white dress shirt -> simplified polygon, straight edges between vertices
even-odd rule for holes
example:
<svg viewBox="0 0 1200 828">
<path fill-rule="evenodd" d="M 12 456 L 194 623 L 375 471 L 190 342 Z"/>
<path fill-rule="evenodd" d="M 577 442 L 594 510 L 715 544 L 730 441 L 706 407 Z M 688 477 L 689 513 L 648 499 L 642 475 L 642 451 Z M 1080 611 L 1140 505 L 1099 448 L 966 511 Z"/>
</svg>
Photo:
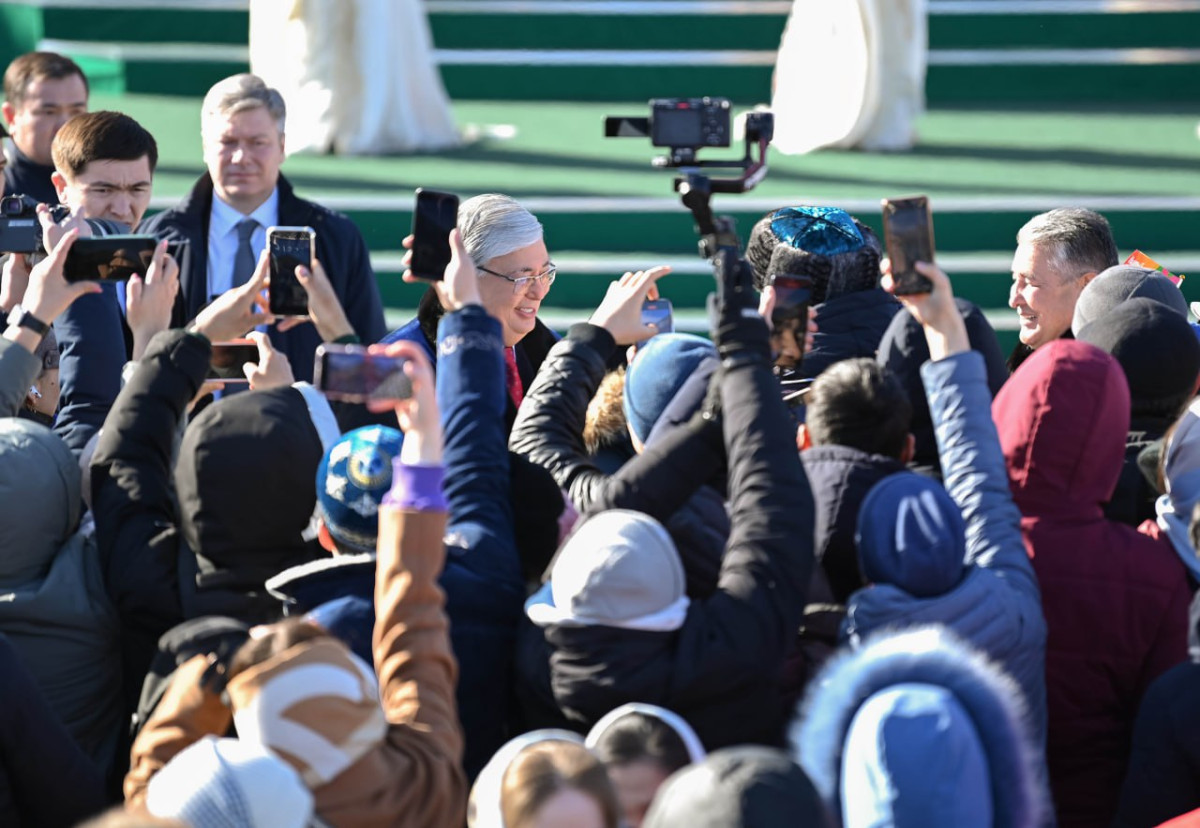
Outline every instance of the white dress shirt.
<svg viewBox="0 0 1200 828">
<path fill-rule="evenodd" d="M 208 297 L 213 298 L 232 288 L 232 273 L 238 246 L 237 224 L 247 217 L 214 194 L 209 222 L 207 279 Z M 259 225 L 252 234 L 251 245 L 256 261 L 266 246 L 266 228 L 278 225 L 278 188 L 276 188 L 264 203 L 248 216 L 257 221 Z"/>
</svg>

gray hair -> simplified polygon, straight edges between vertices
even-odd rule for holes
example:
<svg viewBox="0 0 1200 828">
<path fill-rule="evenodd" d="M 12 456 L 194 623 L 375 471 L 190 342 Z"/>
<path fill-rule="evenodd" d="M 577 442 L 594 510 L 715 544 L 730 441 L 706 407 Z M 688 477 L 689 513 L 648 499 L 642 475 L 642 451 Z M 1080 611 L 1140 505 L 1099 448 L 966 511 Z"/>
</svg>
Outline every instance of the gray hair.
<svg viewBox="0 0 1200 828">
<path fill-rule="evenodd" d="M 543 239 L 543 227 L 531 213 L 509 196 L 494 193 L 478 195 L 460 204 L 457 216 L 458 227 L 467 251 L 476 265 L 480 266 L 491 260 L 537 243 Z"/>
<path fill-rule="evenodd" d="M 1118 264 L 1118 251 L 1108 221 L 1098 213 L 1084 208 L 1059 208 L 1036 216 L 1024 225 L 1017 234 L 1018 244 L 1028 243 L 1035 246 L 1047 256 L 1049 265 L 1062 279 L 1074 279 L 1088 272 L 1099 273 L 1110 267 Z"/>
<path fill-rule="evenodd" d="M 207 127 L 213 119 L 226 119 L 238 113 L 264 107 L 275 122 L 280 135 L 284 133 L 286 114 L 286 107 L 282 95 L 275 89 L 270 87 L 258 76 L 247 72 L 228 77 L 218 82 L 206 93 L 202 106 L 202 133 L 207 131 Z"/>
</svg>

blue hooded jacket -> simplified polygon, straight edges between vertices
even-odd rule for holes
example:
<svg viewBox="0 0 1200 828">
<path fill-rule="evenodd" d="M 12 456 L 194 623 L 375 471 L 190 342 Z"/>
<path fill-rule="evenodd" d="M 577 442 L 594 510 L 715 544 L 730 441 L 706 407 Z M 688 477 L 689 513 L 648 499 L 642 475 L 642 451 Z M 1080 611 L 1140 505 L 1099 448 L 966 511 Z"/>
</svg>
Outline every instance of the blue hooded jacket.
<svg viewBox="0 0 1200 828">
<path fill-rule="evenodd" d="M 1046 633 L 1038 585 L 1020 533 L 1020 514 L 1012 501 L 997 433 L 991 418 L 991 398 L 983 359 L 977 352 L 964 352 L 923 366 L 922 373 L 939 447 L 946 491 L 918 475 L 893 475 L 876 486 L 863 503 L 858 522 L 859 554 L 865 579 L 872 583 L 850 596 L 843 638 L 853 643 L 881 628 L 941 623 L 1004 667 L 1022 688 L 1036 745 L 1044 746 L 1046 731 L 1045 655 Z"/>
<path fill-rule="evenodd" d="M 1009 676 L 943 628 L 929 627 L 874 638 L 860 649 L 845 652 L 831 661 L 812 686 L 801 713 L 789 732 L 793 755 L 808 775 L 828 808 L 846 828 L 886 825 L 896 828 L 936 828 L 971 825 L 975 828 L 1036 825 L 1049 811 L 1039 779 L 1041 760 L 1025 726 L 1023 704 Z"/>
</svg>

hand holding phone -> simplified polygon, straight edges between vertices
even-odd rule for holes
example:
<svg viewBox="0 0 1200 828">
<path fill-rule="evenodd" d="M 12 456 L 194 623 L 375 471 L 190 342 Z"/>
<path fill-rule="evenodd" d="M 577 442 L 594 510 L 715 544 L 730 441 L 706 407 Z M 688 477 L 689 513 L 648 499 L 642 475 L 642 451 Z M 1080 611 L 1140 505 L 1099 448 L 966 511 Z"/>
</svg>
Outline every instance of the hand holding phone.
<svg viewBox="0 0 1200 828">
<path fill-rule="evenodd" d="M 282 227 L 274 226 L 267 229 L 267 247 L 269 252 L 270 280 L 268 291 L 268 306 L 270 313 L 279 316 L 305 316 L 308 312 L 308 294 L 295 274 L 296 267 L 302 265 L 311 270 L 315 251 L 315 231 L 310 227 Z"/>
<path fill-rule="evenodd" d="M 673 316 L 673 306 L 669 299 L 647 299 L 643 302 L 641 321 L 643 325 L 654 325 L 656 334 L 674 333 Z"/>
<path fill-rule="evenodd" d="M 413 276 L 422 280 L 441 281 L 451 260 L 450 232 L 456 227 L 459 198 L 454 194 L 418 188 L 416 192 L 412 230 L 413 242 L 410 269 Z"/>
<path fill-rule="evenodd" d="M 810 277 L 795 275 L 776 275 L 772 277 L 774 302 L 771 314 L 773 350 L 777 351 L 777 358 L 783 358 L 785 367 L 792 367 L 800 362 L 803 356 L 809 321 L 809 311 L 812 295 L 812 283 Z M 781 346 L 779 339 L 790 337 L 792 341 Z"/>
<path fill-rule="evenodd" d="M 915 263 L 921 261 L 934 264 L 934 243 L 931 211 L 927 196 L 918 196 L 902 199 L 886 199 L 881 203 L 886 247 L 891 264 L 894 287 L 892 293 L 902 295 L 931 292 L 933 285 L 930 280 L 915 269 Z"/>
<path fill-rule="evenodd" d="M 246 338 L 212 343 L 212 354 L 207 378 L 229 383 L 249 383 L 244 371 L 244 364 L 249 363 L 257 365 L 259 361 L 259 347 L 253 340 Z"/>
<path fill-rule="evenodd" d="M 413 394 L 412 384 L 404 369 L 407 358 L 372 352 L 360 345 L 344 345 L 322 344 L 317 350 L 313 384 L 330 399 L 359 403 L 410 399 Z"/>
<path fill-rule="evenodd" d="M 83 281 L 125 281 L 136 275 L 145 278 L 159 241 L 153 235 L 111 235 L 99 237 L 77 238 L 71 246 L 64 265 L 63 275 L 67 282 L 72 283 Z"/>
</svg>

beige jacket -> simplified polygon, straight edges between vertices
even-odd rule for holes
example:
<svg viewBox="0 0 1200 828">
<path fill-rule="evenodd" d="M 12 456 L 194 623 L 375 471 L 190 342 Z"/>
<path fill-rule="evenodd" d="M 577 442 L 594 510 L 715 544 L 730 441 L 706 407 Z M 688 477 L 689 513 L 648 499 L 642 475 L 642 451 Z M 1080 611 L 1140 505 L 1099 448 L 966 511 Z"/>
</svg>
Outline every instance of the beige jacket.
<svg viewBox="0 0 1200 828">
<path fill-rule="evenodd" d="M 436 582 L 444 561 L 443 537 L 446 520 L 445 513 L 409 511 L 381 506 L 375 601 L 377 612 L 373 646 L 380 698 L 387 725 L 382 738 L 329 781 L 313 787 L 316 815 L 337 828 L 402 825 L 440 828 L 465 823 L 466 781 L 461 766 L 463 739 L 454 699 L 457 666 L 451 651 L 443 594 Z M 123 784 L 128 808 L 142 807 L 150 778 L 171 758 L 204 735 L 225 735 L 233 715 L 217 696 L 199 687 L 207 660 L 200 655 L 179 668 L 163 698 L 133 745 L 131 769 Z M 255 685 L 267 675 L 278 678 L 278 657 L 238 676 L 229 687 L 235 709 L 254 694 Z M 281 753 L 304 777 L 311 779 L 310 768 L 300 759 Z M 324 711 L 297 707 L 297 718 L 324 719 Z M 315 652 L 303 644 L 286 652 L 304 650 L 297 663 Z"/>
</svg>

